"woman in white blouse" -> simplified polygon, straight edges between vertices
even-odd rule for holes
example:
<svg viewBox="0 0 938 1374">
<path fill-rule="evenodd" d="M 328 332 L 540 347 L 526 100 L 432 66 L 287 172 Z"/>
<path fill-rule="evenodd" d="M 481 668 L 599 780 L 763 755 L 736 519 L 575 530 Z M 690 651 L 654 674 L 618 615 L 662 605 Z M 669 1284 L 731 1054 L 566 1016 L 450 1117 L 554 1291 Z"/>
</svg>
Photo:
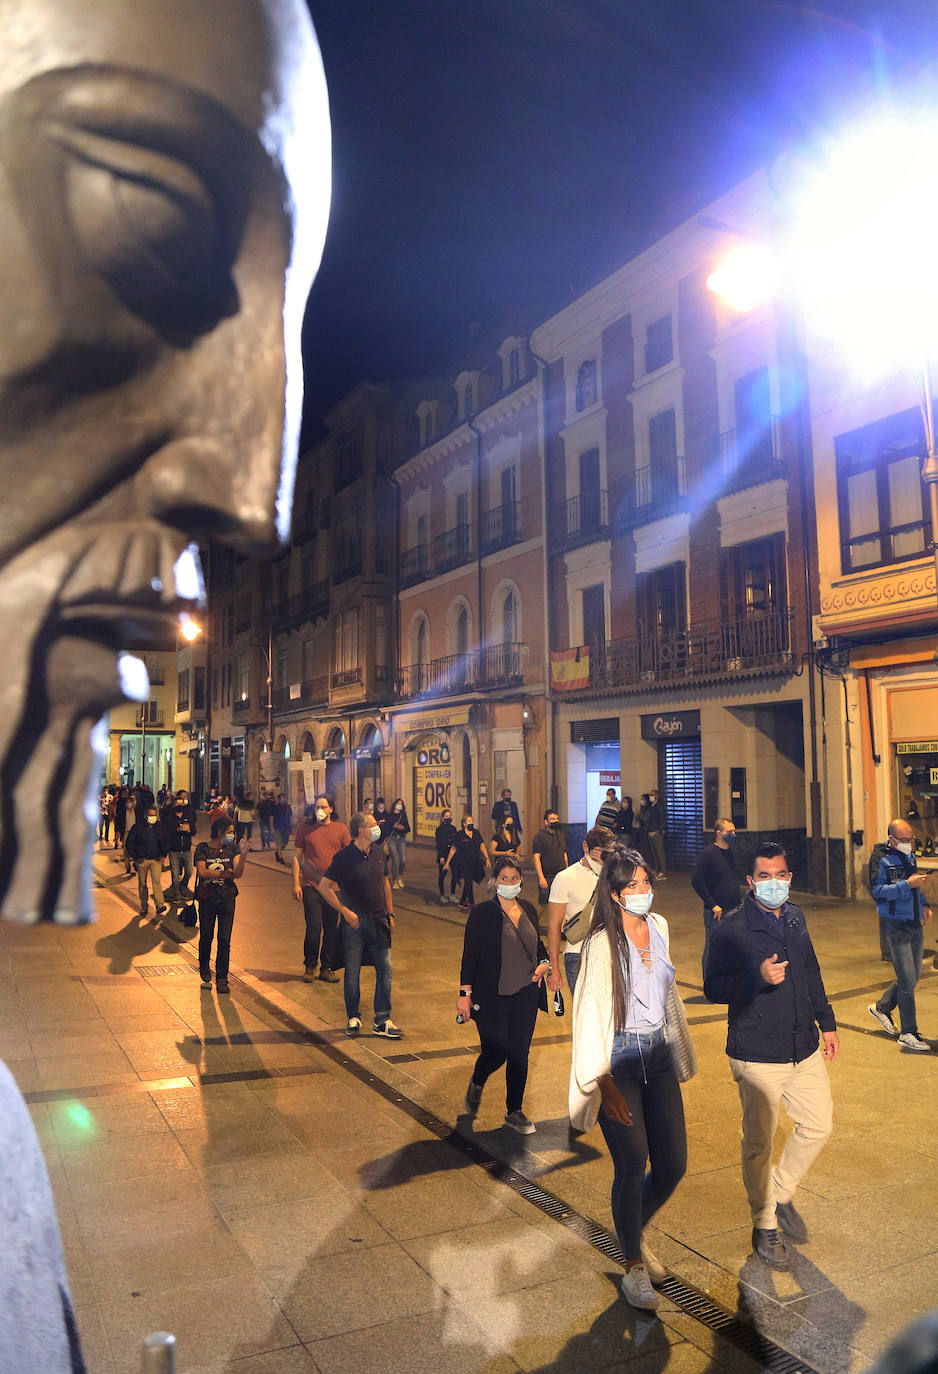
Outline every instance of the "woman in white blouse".
<svg viewBox="0 0 938 1374">
<path fill-rule="evenodd" d="M 574 1000 L 573 1053 L 570 1090 L 570 1117 L 575 1128 L 588 1129 L 597 1118 L 613 1161 L 612 1212 L 626 1267 L 621 1290 L 632 1306 L 656 1309 L 659 1300 L 651 1284 L 664 1281 L 667 1272 L 641 1241 L 645 1226 L 672 1193 L 686 1171 L 686 1131 L 679 1078 L 672 1049 L 681 1029 L 673 1024 L 682 1013 L 674 988 L 674 968 L 670 961 L 667 922 L 651 911 L 652 883 L 643 858 L 636 850 L 618 848 L 607 858 L 599 880 L 589 935 L 584 943 Z"/>
</svg>

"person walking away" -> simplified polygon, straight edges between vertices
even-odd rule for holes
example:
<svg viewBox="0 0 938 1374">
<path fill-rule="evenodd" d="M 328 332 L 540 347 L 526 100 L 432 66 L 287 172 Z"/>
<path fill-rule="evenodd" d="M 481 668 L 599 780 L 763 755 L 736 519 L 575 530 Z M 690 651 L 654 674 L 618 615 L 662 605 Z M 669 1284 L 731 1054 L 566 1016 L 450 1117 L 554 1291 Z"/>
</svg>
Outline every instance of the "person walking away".
<svg viewBox="0 0 938 1374">
<path fill-rule="evenodd" d="M 506 816 L 496 829 L 488 845 L 488 854 L 493 861 L 497 855 L 507 854 L 511 855 L 519 865 L 520 872 L 520 841 L 514 832 L 514 822 L 510 816 Z"/>
<path fill-rule="evenodd" d="M 704 848 L 697 859 L 691 881 L 693 888 L 703 902 L 703 919 L 705 935 L 701 969 L 705 971 L 712 929 L 724 914 L 735 910 L 740 901 L 739 887 L 733 847 L 736 840 L 735 824 L 728 818 L 717 819 L 714 832 L 714 843 Z"/>
<path fill-rule="evenodd" d="M 915 989 L 921 975 L 923 952 L 923 930 L 932 918 L 932 910 L 921 890 L 927 876 L 918 870 L 913 847 L 914 833 L 907 820 L 896 818 L 888 826 L 886 843 L 875 846 L 869 865 L 870 886 L 882 929 L 889 946 L 896 977 L 877 1002 L 869 1005 L 868 1011 L 890 1037 L 897 1039 L 902 1049 L 914 1052 L 930 1052 L 931 1046 L 918 1032 Z M 901 1027 L 895 1027 L 891 1014 L 898 1007 Z"/>
<path fill-rule="evenodd" d="M 836 1024 L 803 912 L 789 897 L 791 878 L 785 849 L 773 842 L 761 842 L 753 851 L 744 902 L 734 913 L 723 917 L 713 929 L 704 980 L 704 994 L 710 1002 L 728 1004 L 727 1053 L 742 1105 L 742 1174 L 753 1222 L 753 1253 L 774 1269 L 790 1269 L 790 1256 L 779 1229 L 793 1242 L 805 1243 L 809 1230 L 792 1201 L 798 1186 L 832 1132 L 832 1097 L 827 1063 L 837 1057 L 839 1046 Z M 772 1152 L 780 1102 L 795 1125 L 773 1172 Z"/>
<path fill-rule="evenodd" d="M 236 838 L 239 845 L 242 839 L 247 839 L 250 851 L 254 823 L 257 813 L 257 808 L 252 792 L 248 789 L 236 804 Z"/>
<path fill-rule="evenodd" d="M 211 971 L 210 964 L 213 941 L 217 940 L 215 967 L 216 990 L 220 995 L 230 992 L 228 981 L 231 937 L 238 891 L 236 880 L 242 877 L 248 845 L 245 838 L 236 846 L 235 823 L 228 818 L 220 817 L 212 821 L 209 841 L 202 841 L 194 852 L 199 924 L 199 960 L 202 988 L 211 988 Z"/>
<path fill-rule="evenodd" d="M 388 850 L 390 861 L 390 874 L 392 887 L 400 889 L 404 887 L 403 875 L 406 868 L 406 838 L 411 829 L 403 799 L 398 797 L 392 804 L 390 824 L 387 834 Z"/>
<path fill-rule="evenodd" d="M 404 1032 L 391 1020 L 392 965 L 391 944 L 395 924 L 388 858 L 380 844 L 380 828 L 374 816 L 359 812 L 350 819 L 351 842 L 335 855 L 319 887 L 323 899 L 337 911 L 342 920 L 345 964 L 344 993 L 347 1020 L 346 1036 L 358 1036 L 361 1031 L 360 1004 L 360 971 L 365 954 L 375 966 L 375 984 L 373 1034 L 390 1039 L 399 1040 Z"/>
<path fill-rule="evenodd" d="M 558 872 L 551 885 L 547 910 L 547 946 L 552 968 L 548 981 L 548 988 L 555 993 L 562 990 L 563 978 L 561 968 L 565 972 L 571 995 L 575 992 L 583 942 L 589 922 L 578 938 L 569 938 L 563 935 L 563 924 L 582 913 L 594 895 L 606 855 L 613 849 L 615 842 L 612 831 L 603 827 L 593 827 L 582 843 L 582 858 Z M 561 940 L 566 942 L 561 966 Z"/>
<path fill-rule="evenodd" d="M 536 907 L 520 897 L 523 881 L 520 866 L 511 854 L 499 854 L 494 861 L 495 897 L 472 907 L 466 924 L 456 1013 L 476 1021 L 481 1047 L 465 1095 L 465 1111 L 474 1118 L 479 1108 L 485 1084 L 492 1074 L 506 1064 L 506 1102 L 505 1125 L 520 1134 L 533 1134 L 537 1128 L 522 1110 L 530 1048 L 539 1009 L 547 1012 L 547 995 L 543 980 L 550 971 L 550 961 L 538 934 Z"/>
<path fill-rule="evenodd" d="M 140 909 L 138 914 L 145 916 L 148 910 L 148 878 L 151 887 L 156 914 L 161 916 L 167 909 L 162 887 L 162 876 L 163 862 L 168 853 L 169 839 L 166 827 L 160 822 L 155 804 L 145 812 L 142 821 L 136 821 L 127 836 L 125 849 L 137 872 Z"/>
<path fill-rule="evenodd" d="M 312 818 L 300 822 L 297 828 L 293 861 L 293 898 L 303 905 L 305 924 L 304 949 L 304 981 L 313 982 L 319 962 L 319 979 L 333 984 L 339 981 L 336 970 L 341 960 L 338 917 L 332 907 L 325 902 L 319 891 L 319 886 L 335 855 L 351 842 L 351 834 L 345 825 L 333 819 L 331 801 L 324 793 L 314 799 Z"/>
<path fill-rule="evenodd" d="M 456 900 L 455 896 L 457 879 L 455 868 L 450 869 L 450 893 L 448 897 L 444 893 L 447 870 L 446 865 L 448 856 L 459 833 L 453 823 L 451 810 L 447 808 L 442 812 L 440 822 L 435 831 L 435 841 L 438 870 L 439 901 L 442 906 Z"/>
<path fill-rule="evenodd" d="M 270 848 L 276 802 L 272 797 L 266 795 L 258 802 L 258 810 L 259 831 L 262 851 Z"/>
<path fill-rule="evenodd" d="M 127 786 L 121 786 L 117 794 L 115 802 L 113 839 L 114 849 L 122 847 L 127 831 L 127 801 L 130 794 Z"/>
<path fill-rule="evenodd" d="M 609 788 L 606 792 L 605 800 L 600 807 L 594 822 L 594 827 L 602 827 L 614 832 L 621 808 L 614 788 Z"/>
<path fill-rule="evenodd" d="M 618 815 L 613 829 L 616 839 L 627 847 L 631 847 L 633 843 L 633 837 L 635 826 L 635 817 L 631 797 L 623 795 Z"/>
<path fill-rule="evenodd" d="M 293 818 L 292 808 L 286 798 L 281 792 L 278 796 L 273 818 L 275 841 L 275 858 L 277 862 L 285 865 L 286 861 L 283 856 L 283 852 L 289 842 Z"/>
<path fill-rule="evenodd" d="M 490 871 L 491 863 L 480 832 L 475 829 L 472 816 L 464 816 L 458 835 L 452 845 L 443 869 L 448 872 L 455 862 L 455 873 L 462 883 L 462 889 L 459 906 L 468 911 L 472 904 L 474 883 L 482 881 L 486 873 Z"/>
<path fill-rule="evenodd" d="M 499 799 L 494 805 L 491 815 L 493 828 L 497 829 L 506 816 L 510 815 L 513 821 L 516 835 L 520 837 L 523 834 L 519 810 L 517 805 L 512 798 L 511 788 L 504 788 Z"/>
<path fill-rule="evenodd" d="M 538 904 L 542 907 L 547 905 L 551 885 L 554 879 L 568 864 L 565 832 L 560 828 L 557 812 L 551 807 L 544 814 L 542 827 L 537 833 L 532 844 L 532 858 L 538 883 Z"/>
<path fill-rule="evenodd" d="M 643 1241 L 644 1230 L 684 1177 L 687 1163 L 686 1128 L 675 1048 L 687 1026 L 674 987 L 675 970 L 670 958 L 668 924 L 653 910 L 652 878 L 641 853 L 617 848 L 606 857 L 597 887 L 589 933 L 584 943 L 573 1005 L 573 1043 L 569 1096 L 571 1125 L 588 1130 L 596 1116 L 613 1162 L 612 1213 L 626 1268 L 620 1285 L 625 1299 L 636 1308 L 656 1309 L 659 1301 L 653 1285 L 664 1281 L 668 1272 Z M 689 1077 L 694 1068 L 688 1063 L 681 1077 Z"/>
<path fill-rule="evenodd" d="M 177 794 L 171 807 L 167 807 L 162 818 L 168 837 L 169 864 L 172 880 L 168 896 L 171 903 L 181 904 L 192 895 L 189 884 L 193 874 L 193 859 L 192 844 L 196 829 L 194 811 L 187 804 L 186 794 Z"/>
<path fill-rule="evenodd" d="M 649 794 L 649 808 L 647 818 L 647 840 L 649 851 L 648 856 L 657 870 L 655 876 L 658 881 L 666 879 L 665 835 L 667 830 L 667 813 L 664 804 L 659 798 L 658 790 L 651 790 Z"/>
</svg>

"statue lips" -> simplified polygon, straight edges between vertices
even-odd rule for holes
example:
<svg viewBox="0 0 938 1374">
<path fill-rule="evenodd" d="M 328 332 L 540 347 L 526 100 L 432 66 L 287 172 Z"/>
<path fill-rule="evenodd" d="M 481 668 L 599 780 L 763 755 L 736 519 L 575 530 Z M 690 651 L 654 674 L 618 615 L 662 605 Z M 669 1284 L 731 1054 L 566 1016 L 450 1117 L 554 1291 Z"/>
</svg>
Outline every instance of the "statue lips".
<svg viewBox="0 0 938 1374">
<path fill-rule="evenodd" d="M 168 530 L 152 519 L 133 524 L 87 526 L 88 540 L 56 599 L 57 617 L 68 624 L 69 631 L 109 643 L 114 648 L 152 647 L 155 633 L 177 625 L 181 613 L 192 613 L 204 605 L 204 591 L 197 551 L 181 534 Z"/>
</svg>

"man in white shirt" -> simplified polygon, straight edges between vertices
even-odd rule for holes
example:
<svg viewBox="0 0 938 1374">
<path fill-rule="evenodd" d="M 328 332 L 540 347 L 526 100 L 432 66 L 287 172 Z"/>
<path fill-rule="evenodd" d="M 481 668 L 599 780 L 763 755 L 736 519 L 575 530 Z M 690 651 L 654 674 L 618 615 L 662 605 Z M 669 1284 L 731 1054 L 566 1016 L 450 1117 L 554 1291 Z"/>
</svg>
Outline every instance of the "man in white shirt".
<svg viewBox="0 0 938 1374">
<path fill-rule="evenodd" d="M 563 978 L 560 970 L 561 932 L 565 921 L 581 912 L 593 895 L 603 864 L 603 855 L 614 847 L 615 838 L 611 830 L 598 825 L 589 831 L 584 841 L 582 858 L 557 874 L 551 885 L 547 908 L 548 935 L 547 942 L 552 971 L 547 980 L 548 988 L 555 993 L 561 989 Z M 563 961 L 571 996 L 574 990 L 579 967 L 582 940 L 574 943 L 567 941 Z"/>
</svg>

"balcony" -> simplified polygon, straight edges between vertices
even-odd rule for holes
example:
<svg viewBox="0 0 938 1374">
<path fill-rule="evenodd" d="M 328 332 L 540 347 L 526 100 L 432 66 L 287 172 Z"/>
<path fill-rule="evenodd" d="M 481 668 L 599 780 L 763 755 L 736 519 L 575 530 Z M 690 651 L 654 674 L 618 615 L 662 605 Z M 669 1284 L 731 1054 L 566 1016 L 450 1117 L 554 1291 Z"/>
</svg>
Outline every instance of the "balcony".
<svg viewBox="0 0 938 1374">
<path fill-rule="evenodd" d="M 555 549 L 572 549 L 597 540 L 609 538 L 608 500 L 606 491 L 597 490 L 582 493 L 554 508 L 551 513 L 551 536 Z"/>
<path fill-rule="evenodd" d="M 328 676 L 324 674 L 302 682 L 299 686 L 299 693 L 295 695 L 295 686 L 277 687 L 273 689 L 273 706 L 275 714 L 288 711 L 304 709 L 312 704 L 325 704 L 328 694 Z"/>
<path fill-rule="evenodd" d="M 724 478 L 724 490 L 737 490 L 786 476 L 782 452 L 780 417 L 771 416 L 766 428 L 742 435 L 735 429 L 720 434 L 721 465 Z"/>
<path fill-rule="evenodd" d="M 161 710 L 141 712 L 136 715 L 136 728 L 142 730 L 161 730 L 164 726 L 164 712 Z"/>
<path fill-rule="evenodd" d="M 433 542 L 433 567 L 436 575 L 461 566 L 470 561 L 472 557 L 469 524 L 461 524 L 436 537 Z"/>
<path fill-rule="evenodd" d="M 401 552 L 399 581 L 401 587 L 405 588 L 426 580 L 430 575 L 429 547 L 423 544 Z"/>
<path fill-rule="evenodd" d="M 234 716 L 242 715 L 250 711 L 251 703 L 249 697 L 237 697 L 232 704 L 232 711 Z"/>
<path fill-rule="evenodd" d="M 362 683 L 362 667 L 359 665 L 355 667 L 337 672 L 332 674 L 331 683 L 333 689 L 339 688 Z"/>
<path fill-rule="evenodd" d="M 330 595 L 331 583 L 328 578 L 314 584 L 305 590 L 274 605 L 270 612 L 270 623 L 273 630 L 283 629 L 304 622 L 328 617 L 330 605 Z"/>
<path fill-rule="evenodd" d="M 589 683 L 581 691 L 592 694 L 653 691 L 669 684 L 703 683 L 740 677 L 795 673 L 796 657 L 792 641 L 792 616 L 778 610 L 765 615 L 684 630 L 652 631 L 590 648 Z"/>
<path fill-rule="evenodd" d="M 627 507 L 627 521 L 632 525 L 645 523 L 683 509 L 686 498 L 686 460 L 684 456 L 677 456 L 663 463 L 648 464 L 636 469 L 634 489 Z"/>
<path fill-rule="evenodd" d="M 480 524 L 480 551 L 483 556 L 502 549 L 520 541 L 520 501 L 507 501 L 483 514 Z"/>
<path fill-rule="evenodd" d="M 165 684 L 165 669 L 161 666 L 153 666 L 146 664 L 148 679 L 151 686 L 161 686 Z"/>
<path fill-rule="evenodd" d="M 396 694 L 402 699 L 453 695 L 469 691 L 517 686 L 532 678 L 532 673 L 538 677 L 542 670 L 533 651 L 527 644 L 512 642 L 487 647 L 470 653 L 451 655 L 402 668 Z"/>
</svg>

